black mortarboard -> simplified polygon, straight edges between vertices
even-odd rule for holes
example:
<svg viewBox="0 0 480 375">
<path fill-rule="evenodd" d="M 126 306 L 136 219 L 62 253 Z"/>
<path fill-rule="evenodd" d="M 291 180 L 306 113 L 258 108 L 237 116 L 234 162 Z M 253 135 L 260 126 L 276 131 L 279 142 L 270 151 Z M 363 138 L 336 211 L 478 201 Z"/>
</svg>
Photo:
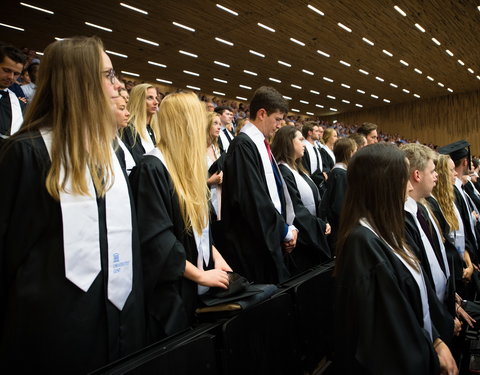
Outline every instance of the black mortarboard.
<svg viewBox="0 0 480 375">
<path fill-rule="evenodd" d="M 470 144 L 464 140 L 460 140 L 453 143 L 437 148 L 438 153 L 442 154 L 449 155 L 452 159 L 455 162 L 463 158 L 467 157 L 470 168 Z"/>
</svg>

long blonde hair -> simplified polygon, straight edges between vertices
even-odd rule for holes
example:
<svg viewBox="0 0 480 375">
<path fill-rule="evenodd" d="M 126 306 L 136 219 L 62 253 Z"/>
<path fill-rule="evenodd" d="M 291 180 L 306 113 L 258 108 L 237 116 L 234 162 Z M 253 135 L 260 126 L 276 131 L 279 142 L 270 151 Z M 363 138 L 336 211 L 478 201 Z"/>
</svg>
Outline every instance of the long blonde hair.
<svg viewBox="0 0 480 375">
<path fill-rule="evenodd" d="M 205 129 L 207 125 L 207 119 L 205 106 L 192 91 L 167 95 L 161 102 L 159 114 L 159 129 L 160 137 L 157 146 L 163 153 L 179 202 L 181 214 L 187 231 L 194 231 L 200 235 L 207 223 L 209 215 L 208 198 L 209 190 L 207 186 L 207 169 L 205 149 L 207 143 Z"/>
<path fill-rule="evenodd" d="M 149 137 L 147 130 L 147 118 L 146 107 L 147 89 L 155 89 L 151 84 L 140 84 L 133 87 L 131 91 L 129 100 L 127 104 L 127 108 L 130 113 L 129 121 L 129 125 L 133 130 L 135 135 L 139 134 L 142 139 L 147 140 L 146 137 Z M 154 114 L 151 119 L 150 124 L 149 124 L 154 134 L 156 140 L 158 143 L 159 133 L 158 116 Z"/>
<path fill-rule="evenodd" d="M 75 37 L 54 42 L 47 47 L 40 66 L 38 84 L 35 95 L 26 112 L 20 135 L 32 130 L 38 130 L 45 127 L 51 129 L 52 133 L 51 166 L 46 179 L 46 187 L 49 193 L 54 199 L 59 200 L 60 191 L 65 191 L 66 180 L 71 177 L 73 194 L 89 195 L 86 175 L 87 166 L 98 195 L 103 196 L 111 184 L 113 176 L 111 153 L 111 147 L 115 132 L 114 119 L 110 101 L 103 87 L 102 59 L 103 43 L 98 37 Z M 61 181 L 60 177 L 61 166 L 65 173 Z"/>
<path fill-rule="evenodd" d="M 207 145 L 208 146 L 212 145 L 212 143 L 215 147 L 219 147 L 218 146 L 217 138 L 211 136 L 211 129 L 213 125 L 213 123 L 216 117 L 219 117 L 219 114 L 215 112 L 207 112 L 207 123 L 206 127 Z"/>
<path fill-rule="evenodd" d="M 448 161 L 450 160 L 450 156 L 440 154 L 436 161 L 436 170 L 438 174 L 437 181 L 432 193 L 436 199 L 445 218 L 450 228 L 450 231 L 458 230 L 459 224 L 454 208 L 454 201 L 455 199 L 453 187 L 448 166 Z"/>
</svg>

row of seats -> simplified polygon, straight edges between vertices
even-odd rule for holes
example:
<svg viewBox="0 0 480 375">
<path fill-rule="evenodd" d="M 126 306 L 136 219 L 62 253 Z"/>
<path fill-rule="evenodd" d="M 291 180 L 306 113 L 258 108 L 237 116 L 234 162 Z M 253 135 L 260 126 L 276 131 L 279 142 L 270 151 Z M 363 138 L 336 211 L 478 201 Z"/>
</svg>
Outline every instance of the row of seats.
<svg viewBox="0 0 480 375">
<path fill-rule="evenodd" d="M 215 315 L 199 314 L 199 323 L 187 331 L 159 342 L 132 355 L 95 371 L 91 375 L 152 374 L 198 375 L 271 374 L 326 374 L 332 372 L 331 360 L 332 348 L 333 308 L 333 286 L 332 279 L 333 263 L 328 263 L 317 267 L 284 283 L 271 297 L 253 306 L 235 313 L 231 316 L 219 314 Z"/>
</svg>

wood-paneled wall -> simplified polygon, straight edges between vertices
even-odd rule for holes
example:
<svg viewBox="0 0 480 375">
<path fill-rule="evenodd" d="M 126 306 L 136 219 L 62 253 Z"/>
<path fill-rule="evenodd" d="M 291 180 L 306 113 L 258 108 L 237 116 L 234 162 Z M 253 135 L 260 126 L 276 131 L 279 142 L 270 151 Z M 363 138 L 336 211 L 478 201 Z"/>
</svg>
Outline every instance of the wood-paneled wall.
<svg viewBox="0 0 480 375">
<path fill-rule="evenodd" d="M 391 134 L 399 134 L 407 138 L 417 138 L 424 143 L 431 143 L 441 146 L 465 138 L 471 145 L 471 151 L 473 155 L 480 155 L 480 90 L 470 92 L 451 95 L 429 99 L 414 101 L 386 107 L 382 107 L 361 111 L 349 112 L 321 118 L 330 121 L 335 119 L 346 124 L 360 124 L 364 122 L 371 122 L 377 124 L 381 132 Z"/>
</svg>

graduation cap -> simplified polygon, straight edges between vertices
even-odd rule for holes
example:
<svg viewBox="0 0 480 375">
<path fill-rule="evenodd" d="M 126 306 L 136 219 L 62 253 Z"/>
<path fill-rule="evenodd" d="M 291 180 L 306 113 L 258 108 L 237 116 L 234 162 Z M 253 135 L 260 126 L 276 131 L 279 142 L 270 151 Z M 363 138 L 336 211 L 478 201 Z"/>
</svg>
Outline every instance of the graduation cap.
<svg viewBox="0 0 480 375">
<path fill-rule="evenodd" d="M 438 153 L 448 155 L 451 157 L 454 162 L 466 157 L 468 161 L 468 165 L 470 168 L 470 144 L 464 140 L 460 140 L 453 143 L 437 148 Z"/>
</svg>

